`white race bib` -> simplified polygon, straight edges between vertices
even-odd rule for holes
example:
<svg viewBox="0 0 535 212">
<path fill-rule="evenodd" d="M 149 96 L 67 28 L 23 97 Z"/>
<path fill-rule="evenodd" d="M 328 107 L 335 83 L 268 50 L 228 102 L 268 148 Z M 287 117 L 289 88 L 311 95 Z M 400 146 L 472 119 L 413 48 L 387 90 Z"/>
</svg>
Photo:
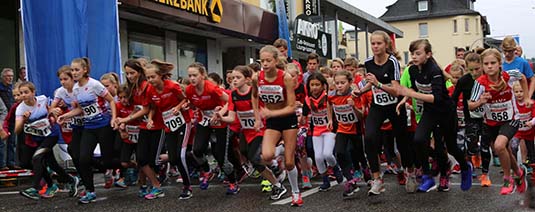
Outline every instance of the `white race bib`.
<svg viewBox="0 0 535 212">
<path fill-rule="evenodd" d="M 47 136 L 51 134 L 51 126 L 49 121 L 48 118 L 42 118 L 44 119 L 40 119 L 28 124 L 25 124 L 24 128 L 24 132 L 35 136 Z"/>
<path fill-rule="evenodd" d="M 520 125 L 518 131 L 528 131 L 532 129 L 531 127 L 527 126 L 527 122 L 531 121 L 532 117 L 530 112 L 526 113 L 521 113 L 514 115 L 516 116 L 515 118 L 520 121 Z"/>
<path fill-rule="evenodd" d="M 95 103 L 85 106 L 82 107 L 83 112 L 84 116 L 84 118 L 89 119 L 90 119 L 101 113 L 101 111 L 97 103 Z"/>
<path fill-rule="evenodd" d="M 253 110 L 248 110 L 250 111 L 237 111 L 238 118 L 240 122 L 242 129 L 254 129 L 255 119 Z"/>
<path fill-rule="evenodd" d="M 407 119 L 407 125 L 409 128 L 412 124 L 411 115 L 411 109 L 407 108 L 406 107 Z"/>
<path fill-rule="evenodd" d="M 481 106 L 479 107 L 474 110 L 470 111 L 470 117 L 473 118 L 483 118 L 484 112 L 484 108 Z"/>
<path fill-rule="evenodd" d="M 83 118 L 84 117 L 79 116 L 75 116 L 71 118 L 71 122 L 70 123 L 75 126 L 83 126 L 84 121 Z"/>
<path fill-rule="evenodd" d="M 139 130 L 139 126 L 130 125 L 126 125 L 126 127 L 125 128 L 128 135 L 128 140 L 129 140 L 134 143 L 138 143 L 140 128 Z"/>
<path fill-rule="evenodd" d="M 263 85 L 259 87 L 259 96 L 260 100 L 266 103 L 272 104 L 282 102 L 284 101 L 283 87 L 276 85 Z"/>
<path fill-rule="evenodd" d="M 486 117 L 489 121 L 490 120 L 501 122 L 508 121 L 512 120 L 513 116 L 513 106 L 511 101 L 506 101 L 508 102 L 496 103 L 488 104 L 489 109 L 486 112 Z"/>
<path fill-rule="evenodd" d="M 345 105 L 333 105 L 333 107 L 337 121 L 340 123 L 347 124 L 352 124 L 357 122 L 357 118 L 353 108 L 353 106 L 347 104 Z"/>
<path fill-rule="evenodd" d="M 202 119 L 200 123 L 198 123 L 202 126 L 206 127 L 210 125 L 210 120 L 213 116 L 215 111 L 213 110 L 203 110 L 202 113 Z M 220 126 L 220 123 L 217 123 L 217 124 L 213 126 Z"/>
<path fill-rule="evenodd" d="M 397 103 L 397 97 L 392 96 L 388 93 L 381 89 L 374 86 L 372 86 L 373 99 L 375 104 L 382 106 L 391 105 Z"/>
<path fill-rule="evenodd" d="M 316 112 L 312 111 L 311 114 L 311 120 L 314 126 L 327 126 L 328 122 L 327 113 L 327 109 L 323 109 Z"/>
<path fill-rule="evenodd" d="M 170 109 L 170 110 L 163 112 L 162 115 L 164 122 L 167 128 L 169 128 L 171 132 L 175 132 L 177 130 L 184 124 L 185 124 L 185 120 L 181 112 L 177 115 L 174 115 L 173 113 L 173 109 Z"/>
<path fill-rule="evenodd" d="M 465 120 L 464 111 L 459 109 L 458 107 L 456 111 L 457 113 L 458 127 L 465 127 Z"/>
</svg>

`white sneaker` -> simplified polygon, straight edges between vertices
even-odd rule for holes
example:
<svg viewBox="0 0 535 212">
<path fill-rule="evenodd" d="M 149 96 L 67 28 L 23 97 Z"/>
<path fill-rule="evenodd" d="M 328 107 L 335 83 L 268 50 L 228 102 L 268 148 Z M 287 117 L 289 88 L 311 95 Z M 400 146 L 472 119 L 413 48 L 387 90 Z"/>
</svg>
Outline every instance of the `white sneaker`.
<svg viewBox="0 0 535 212">
<path fill-rule="evenodd" d="M 377 195 L 382 194 L 380 193 L 385 192 L 384 184 L 383 179 L 376 179 L 372 181 L 370 190 L 368 192 L 368 196 Z"/>
</svg>

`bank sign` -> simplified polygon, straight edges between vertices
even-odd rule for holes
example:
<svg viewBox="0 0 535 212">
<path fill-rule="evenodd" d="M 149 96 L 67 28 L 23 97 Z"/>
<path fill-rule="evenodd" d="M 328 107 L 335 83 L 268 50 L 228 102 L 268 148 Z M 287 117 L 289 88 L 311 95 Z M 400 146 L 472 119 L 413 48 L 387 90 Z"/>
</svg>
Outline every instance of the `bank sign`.
<svg viewBox="0 0 535 212">
<path fill-rule="evenodd" d="M 191 13 L 199 15 L 208 17 L 209 20 L 216 23 L 220 23 L 223 15 L 223 7 L 221 1 L 223 0 L 148 0 L 169 6 Z"/>
<path fill-rule="evenodd" d="M 295 22 L 294 41 L 296 50 L 306 53 L 316 53 L 320 56 L 328 58 L 331 58 L 332 52 L 331 48 L 332 40 L 331 35 L 320 30 L 319 25 L 311 22 L 305 15 L 300 15 L 296 18 Z"/>
</svg>

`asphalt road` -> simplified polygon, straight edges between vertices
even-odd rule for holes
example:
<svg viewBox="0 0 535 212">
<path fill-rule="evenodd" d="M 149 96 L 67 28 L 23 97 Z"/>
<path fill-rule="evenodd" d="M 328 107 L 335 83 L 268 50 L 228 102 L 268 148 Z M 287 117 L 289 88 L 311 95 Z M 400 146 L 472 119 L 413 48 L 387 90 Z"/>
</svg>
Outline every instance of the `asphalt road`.
<svg viewBox="0 0 535 212">
<path fill-rule="evenodd" d="M 239 195 L 229 196 L 225 194 L 226 186 L 214 180 L 208 190 L 202 191 L 195 186 L 193 192 L 193 198 L 188 200 L 178 200 L 180 186 L 175 183 L 164 186 L 166 197 L 153 200 L 146 200 L 137 197 L 137 187 L 104 189 L 102 185 L 102 175 L 96 175 L 95 179 L 97 184 L 97 202 L 86 205 L 79 205 L 76 198 L 67 197 L 67 193 L 60 193 L 52 199 L 31 200 L 23 197 L 16 192 L 19 189 L 26 188 L 27 184 L 16 187 L 0 189 L 0 211 L 114 211 L 182 211 L 199 212 L 203 211 L 234 212 L 245 211 L 249 212 L 256 211 L 352 211 L 456 211 L 529 211 L 523 204 L 525 195 L 516 193 L 508 196 L 500 196 L 499 191 L 502 179 L 498 168 L 492 167 L 491 172 L 492 187 L 482 188 L 475 178 L 472 189 L 466 192 L 460 191 L 460 175 L 452 175 L 450 192 L 445 193 L 433 191 L 428 193 L 407 194 L 402 186 L 397 185 L 395 175 L 385 175 L 386 191 L 383 195 L 370 197 L 366 195 L 367 187 L 362 184 L 361 189 L 352 199 L 342 200 L 342 186 L 338 185 L 327 192 L 317 192 L 317 188 L 320 184 L 320 178 L 314 179 L 314 188 L 304 192 L 304 205 L 300 208 L 289 208 L 288 198 L 275 202 L 268 199 L 268 194 L 262 193 L 258 179 L 246 179 L 242 185 Z"/>
</svg>

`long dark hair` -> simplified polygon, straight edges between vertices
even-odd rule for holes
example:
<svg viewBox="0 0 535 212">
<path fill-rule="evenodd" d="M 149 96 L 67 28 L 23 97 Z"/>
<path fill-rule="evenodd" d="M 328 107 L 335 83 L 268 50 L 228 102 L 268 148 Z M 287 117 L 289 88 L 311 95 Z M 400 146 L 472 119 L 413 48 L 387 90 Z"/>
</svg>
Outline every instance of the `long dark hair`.
<svg viewBox="0 0 535 212">
<path fill-rule="evenodd" d="M 318 80 L 324 87 L 324 92 L 327 87 L 328 89 L 328 84 L 326 78 L 321 74 L 317 72 L 313 72 L 307 79 L 307 81 L 306 88 L 308 92 L 308 96 L 311 98 L 313 98 L 313 96 L 310 88 L 310 84 L 312 80 Z M 322 99 L 321 98 L 318 105 L 322 105 L 327 101 L 327 97 L 325 94 Z M 318 110 L 317 106 L 311 103 L 309 106 L 313 112 L 314 111 L 317 112 Z"/>
<path fill-rule="evenodd" d="M 142 65 L 138 60 L 134 59 L 129 59 L 129 60 L 125 62 L 124 67 L 128 67 L 138 72 L 139 76 L 137 82 L 131 82 L 128 80 L 126 80 L 126 84 L 128 88 L 128 95 L 127 95 L 130 102 L 133 98 L 133 92 L 137 90 L 141 83 L 146 80 L 146 75 L 145 77 L 144 69 Z M 143 90 L 146 88 L 140 88 Z"/>
</svg>

